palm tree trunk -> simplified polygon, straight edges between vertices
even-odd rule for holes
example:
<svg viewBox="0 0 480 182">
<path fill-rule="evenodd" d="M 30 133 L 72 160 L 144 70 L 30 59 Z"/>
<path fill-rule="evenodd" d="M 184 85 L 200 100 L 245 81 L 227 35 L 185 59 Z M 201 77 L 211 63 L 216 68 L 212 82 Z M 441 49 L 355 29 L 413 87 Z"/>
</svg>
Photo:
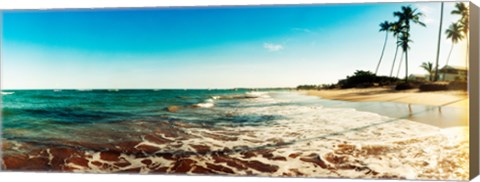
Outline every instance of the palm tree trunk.
<svg viewBox="0 0 480 182">
<path fill-rule="evenodd" d="M 399 66 L 397 72 L 396 77 L 399 78 L 399 74 L 401 69 L 401 67 L 403 60 L 404 55 L 402 51 L 402 53 L 400 59 Z"/>
<path fill-rule="evenodd" d="M 405 53 L 405 66 L 406 64 L 405 73 L 406 73 L 405 78 L 406 83 L 408 83 L 408 50 L 406 50 Z"/>
<path fill-rule="evenodd" d="M 444 2 L 441 2 L 441 8 L 440 21 L 438 38 L 437 51 L 436 57 L 435 74 L 434 81 L 437 81 L 438 79 L 438 70 L 439 62 L 440 48 L 441 36 L 442 32 L 442 28 L 443 16 Z"/>
<path fill-rule="evenodd" d="M 399 47 L 398 45 L 397 45 L 394 57 L 392 67 L 390 73 L 390 77 L 392 77 L 393 72 L 395 63 L 396 61 L 397 54 Z"/>
<path fill-rule="evenodd" d="M 448 66 L 449 61 L 454 45 L 453 41 L 451 47 L 451 48 L 448 55 L 446 62 L 445 67 Z M 446 70 L 445 68 L 443 72 L 443 76 L 442 80 L 445 81 L 446 71 Z"/>
<path fill-rule="evenodd" d="M 380 59 L 378 63 L 376 68 L 375 73 L 376 75 L 378 72 L 378 70 L 382 60 L 386 46 L 386 45 L 388 38 L 388 31 L 386 31 L 386 34 L 384 43 Z"/>
</svg>

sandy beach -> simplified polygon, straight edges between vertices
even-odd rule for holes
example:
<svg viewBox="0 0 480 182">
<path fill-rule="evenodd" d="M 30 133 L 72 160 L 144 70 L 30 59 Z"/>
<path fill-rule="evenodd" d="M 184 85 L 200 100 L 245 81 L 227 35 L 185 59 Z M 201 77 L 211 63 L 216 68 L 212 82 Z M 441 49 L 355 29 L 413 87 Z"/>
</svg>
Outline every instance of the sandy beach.
<svg viewBox="0 0 480 182">
<path fill-rule="evenodd" d="M 395 91 L 388 88 L 370 88 L 366 89 L 344 89 L 322 90 L 305 90 L 300 92 L 313 96 L 318 96 L 324 99 L 339 100 L 343 101 L 360 102 L 394 103 L 407 104 L 405 107 L 395 108 L 388 108 L 381 105 L 372 106 L 369 108 L 365 108 L 366 110 L 396 117 L 401 117 L 405 115 L 407 119 L 428 124 L 437 126 L 442 128 L 456 126 L 468 126 L 468 115 L 469 101 L 467 92 L 461 91 L 447 91 L 425 92 L 421 92 L 417 89 L 415 89 L 404 91 Z"/>
<path fill-rule="evenodd" d="M 435 106 L 447 106 L 464 107 L 468 107 L 468 93 L 461 91 L 447 91 L 425 92 L 421 92 L 416 89 L 405 91 L 393 91 L 388 88 L 371 88 L 367 89 L 346 89 L 324 90 L 309 90 L 305 92 L 309 95 L 319 96 L 323 98 L 328 99 L 351 101 L 371 101 L 394 102 L 404 103 L 411 104 L 417 104 Z"/>
</svg>

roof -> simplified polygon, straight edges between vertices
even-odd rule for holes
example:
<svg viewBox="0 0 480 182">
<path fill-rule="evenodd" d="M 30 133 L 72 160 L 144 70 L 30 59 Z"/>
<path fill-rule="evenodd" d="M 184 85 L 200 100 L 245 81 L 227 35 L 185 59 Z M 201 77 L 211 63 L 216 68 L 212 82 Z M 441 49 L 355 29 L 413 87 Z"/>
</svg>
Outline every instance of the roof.
<svg viewBox="0 0 480 182">
<path fill-rule="evenodd" d="M 454 66 L 449 65 L 445 66 L 439 70 L 446 70 L 444 69 L 453 70 L 467 71 L 466 67 L 458 66 Z"/>
</svg>

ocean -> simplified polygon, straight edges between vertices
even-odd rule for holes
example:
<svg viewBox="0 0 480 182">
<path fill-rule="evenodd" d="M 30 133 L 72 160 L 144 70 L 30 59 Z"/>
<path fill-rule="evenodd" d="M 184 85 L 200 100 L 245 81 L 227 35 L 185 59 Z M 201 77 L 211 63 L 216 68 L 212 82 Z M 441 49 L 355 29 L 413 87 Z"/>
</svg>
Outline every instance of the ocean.
<svg viewBox="0 0 480 182">
<path fill-rule="evenodd" d="M 442 128 L 405 119 L 402 114 L 406 108 L 404 104 L 386 103 L 357 103 L 327 100 L 288 90 L 260 90 L 254 91 L 246 89 L 176 90 L 162 89 L 152 90 L 2 90 L 2 169 L 7 170 L 86 172 L 99 173 L 125 172 L 144 173 L 209 174 L 238 175 L 379 178 L 436 179 L 468 179 L 468 136 L 468 127 L 454 127 Z M 397 112 L 374 112 L 368 107 L 383 107 Z"/>
</svg>

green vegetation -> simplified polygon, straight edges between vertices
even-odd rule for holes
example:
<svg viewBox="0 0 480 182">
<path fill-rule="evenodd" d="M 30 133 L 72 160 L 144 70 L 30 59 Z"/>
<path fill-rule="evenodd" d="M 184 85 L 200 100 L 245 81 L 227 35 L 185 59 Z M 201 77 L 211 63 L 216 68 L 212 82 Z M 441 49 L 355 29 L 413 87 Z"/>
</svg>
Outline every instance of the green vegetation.
<svg viewBox="0 0 480 182">
<path fill-rule="evenodd" d="M 382 76 L 378 76 L 372 72 L 368 71 L 357 70 L 352 76 L 347 76 L 347 78 L 339 81 L 337 84 L 340 88 L 363 88 L 376 86 L 380 86 L 389 85 L 398 81 L 398 79 L 393 77 Z"/>
<path fill-rule="evenodd" d="M 429 81 L 433 81 L 434 70 L 433 67 L 433 63 L 429 62 L 423 62 L 421 66 L 420 67 L 427 71 L 429 75 Z"/>
<path fill-rule="evenodd" d="M 338 88 L 336 84 L 323 84 L 319 85 L 301 85 L 297 86 L 297 89 L 300 90 L 314 90 L 329 89 L 333 89 Z"/>
<path fill-rule="evenodd" d="M 336 84 L 332 84 L 310 85 L 301 85 L 296 88 L 298 89 L 303 90 L 316 89 L 314 90 L 327 89 L 343 88 L 341 89 L 350 88 L 366 88 L 370 87 L 390 85 L 394 84 L 398 82 L 398 79 L 394 77 L 380 76 L 378 76 L 370 71 L 356 70 L 353 75 L 349 76 L 348 76 L 344 79 L 339 80 Z"/>
</svg>

